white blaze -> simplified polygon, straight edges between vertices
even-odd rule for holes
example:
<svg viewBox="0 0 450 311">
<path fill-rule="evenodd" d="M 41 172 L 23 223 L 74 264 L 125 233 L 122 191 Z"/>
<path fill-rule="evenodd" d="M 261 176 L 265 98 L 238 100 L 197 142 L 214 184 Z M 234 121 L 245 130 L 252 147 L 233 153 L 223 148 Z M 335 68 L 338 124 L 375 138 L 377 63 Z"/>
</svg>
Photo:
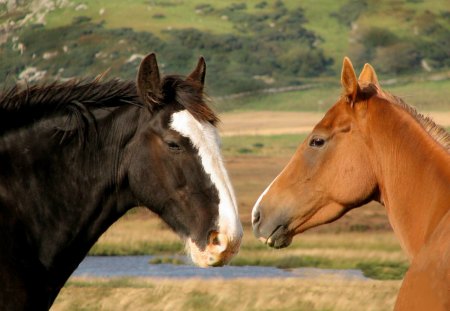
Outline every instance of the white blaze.
<svg viewBox="0 0 450 311">
<path fill-rule="evenodd" d="M 288 165 L 285 166 L 285 167 L 269 185 L 263 192 L 257 200 L 252 209 L 252 225 L 254 222 L 256 213 L 259 207 L 260 203 L 271 187 L 279 177 L 279 176 L 283 174 L 284 171 Z"/>
<path fill-rule="evenodd" d="M 276 179 L 274 179 L 271 183 L 263 192 L 257 200 L 252 210 L 252 223 L 254 223 L 255 215 L 258 209 L 260 203 L 263 198 L 267 193 L 272 185 Z"/>
<path fill-rule="evenodd" d="M 173 114 L 170 127 L 182 135 L 190 139 L 193 144 L 198 150 L 203 167 L 206 173 L 209 174 L 212 181 L 218 191 L 219 197 L 219 227 L 220 233 L 225 234 L 231 240 L 240 239 L 242 235 L 242 227 L 238 215 L 237 205 L 233 189 L 230 182 L 228 175 L 223 163 L 220 150 L 220 139 L 216 128 L 208 122 L 200 122 L 196 119 L 186 110 L 182 110 Z"/>
</svg>

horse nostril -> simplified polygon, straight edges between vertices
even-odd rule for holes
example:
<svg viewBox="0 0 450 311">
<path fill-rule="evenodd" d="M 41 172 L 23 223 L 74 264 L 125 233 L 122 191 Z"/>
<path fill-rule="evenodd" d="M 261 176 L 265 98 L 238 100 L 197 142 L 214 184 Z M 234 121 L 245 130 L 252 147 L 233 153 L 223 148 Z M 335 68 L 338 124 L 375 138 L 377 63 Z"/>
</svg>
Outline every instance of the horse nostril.
<svg viewBox="0 0 450 311">
<path fill-rule="evenodd" d="M 221 252 L 225 251 L 228 245 L 228 240 L 227 236 L 216 231 L 212 231 L 209 236 L 209 244 L 210 246 L 215 248 L 217 250 L 215 251 Z"/>
<path fill-rule="evenodd" d="M 253 213 L 253 218 L 252 222 L 254 226 L 258 224 L 260 221 L 261 217 L 261 213 L 259 211 L 255 211 L 254 215 Z"/>
</svg>

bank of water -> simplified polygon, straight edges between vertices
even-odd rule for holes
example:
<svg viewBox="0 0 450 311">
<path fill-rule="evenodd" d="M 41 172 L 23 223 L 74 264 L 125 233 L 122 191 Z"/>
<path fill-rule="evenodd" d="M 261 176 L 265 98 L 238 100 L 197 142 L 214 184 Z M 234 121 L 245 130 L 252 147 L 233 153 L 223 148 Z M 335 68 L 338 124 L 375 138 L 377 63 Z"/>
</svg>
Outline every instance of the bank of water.
<svg viewBox="0 0 450 311">
<path fill-rule="evenodd" d="M 363 280 L 367 279 L 360 270 L 342 270 L 328 269 L 306 268 L 299 268 L 286 270 L 273 267 L 255 266 L 230 266 L 211 268 L 201 268 L 187 264 L 176 265 L 172 264 L 149 264 L 155 256 L 87 256 L 73 274 L 73 276 L 96 277 L 147 277 L 170 278 L 222 278 L 226 279 L 237 278 L 269 278 L 273 277 L 280 278 L 308 278 L 322 276 L 329 276 Z"/>
</svg>

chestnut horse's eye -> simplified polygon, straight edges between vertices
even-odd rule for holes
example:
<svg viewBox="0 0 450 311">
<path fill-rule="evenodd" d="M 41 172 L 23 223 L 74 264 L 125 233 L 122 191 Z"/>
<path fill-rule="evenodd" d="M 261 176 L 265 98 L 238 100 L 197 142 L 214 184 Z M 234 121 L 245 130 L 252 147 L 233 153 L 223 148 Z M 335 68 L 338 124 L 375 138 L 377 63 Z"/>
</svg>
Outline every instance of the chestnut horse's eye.
<svg viewBox="0 0 450 311">
<path fill-rule="evenodd" d="M 309 146 L 318 148 L 322 147 L 325 143 L 325 139 L 321 138 L 320 138 L 314 137 L 316 138 L 312 138 L 309 143 Z"/>
<path fill-rule="evenodd" d="M 178 144 L 176 142 L 170 141 L 172 142 L 167 142 L 167 144 L 169 148 L 169 150 L 174 151 L 182 151 L 182 147 Z"/>
</svg>

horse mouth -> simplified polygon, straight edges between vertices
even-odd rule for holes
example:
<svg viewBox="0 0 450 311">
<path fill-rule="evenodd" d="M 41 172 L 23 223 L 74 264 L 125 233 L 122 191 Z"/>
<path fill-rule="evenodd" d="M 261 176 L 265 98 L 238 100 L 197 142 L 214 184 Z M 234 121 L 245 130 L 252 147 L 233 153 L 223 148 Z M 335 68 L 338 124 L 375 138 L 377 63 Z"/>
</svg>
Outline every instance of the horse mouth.
<svg viewBox="0 0 450 311">
<path fill-rule="evenodd" d="M 270 235 L 265 242 L 267 245 L 271 247 L 276 249 L 288 247 L 291 244 L 292 240 L 292 236 L 289 232 L 288 228 L 287 227 L 283 225 L 278 225 Z"/>
<path fill-rule="evenodd" d="M 187 252 L 190 256 L 194 264 L 200 267 L 216 267 L 225 265 L 230 262 L 233 257 L 238 253 L 240 245 L 241 239 L 231 239 L 224 234 L 217 233 L 217 237 L 212 237 L 210 242 L 205 249 L 200 249 L 192 239 L 188 239 L 186 244 Z"/>
</svg>

